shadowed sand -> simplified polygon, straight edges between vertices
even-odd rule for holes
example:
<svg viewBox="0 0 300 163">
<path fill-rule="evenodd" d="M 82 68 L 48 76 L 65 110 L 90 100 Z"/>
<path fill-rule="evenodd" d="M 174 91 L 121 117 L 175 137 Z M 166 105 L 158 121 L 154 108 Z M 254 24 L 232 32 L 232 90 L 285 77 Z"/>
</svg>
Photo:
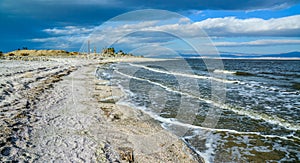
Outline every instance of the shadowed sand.
<svg viewBox="0 0 300 163">
<path fill-rule="evenodd" d="M 190 150 L 180 139 L 168 132 L 162 129 L 159 123 L 155 121 L 141 111 L 117 103 L 123 94 L 119 88 L 113 86 L 109 86 L 108 81 L 100 80 L 96 79 L 95 74 L 96 67 L 100 65 L 98 61 L 94 60 L 62 59 L 56 59 L 45 63 L 35 62 L 28 66 L 20 67 L 20 70 L 8 70 L 1 76 L 1 88 L 2 94 L 0 103 L 1 113 L 1 138 L 0 136 L 1 153 L 0 161 L 13 160 L 45 162 L 53 161 L 58 162 L 201 162 L 200 158 L 193 157 Z M 141 58 L 135 59 L 111 59 L 102 61 L 102 63 L 116 61 L 127 61 L 146 60 Z M 6 65 L 24 63 L 21 61 L 4 61 Z"/>
</svg>

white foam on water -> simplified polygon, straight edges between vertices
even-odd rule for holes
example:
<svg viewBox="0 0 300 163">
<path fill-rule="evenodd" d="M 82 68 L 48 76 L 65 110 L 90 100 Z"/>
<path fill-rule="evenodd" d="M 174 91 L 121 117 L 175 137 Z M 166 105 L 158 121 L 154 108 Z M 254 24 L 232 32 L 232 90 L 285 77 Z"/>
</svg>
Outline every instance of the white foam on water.
<svg viewBox="0 0 300 163">
<path fill-rule="evenodd" d="M 144 68 L 145 69 L 155 72 L 162 73 L 166 74 L 179 76 L 191 78 L 202 79 L 209 80 L 213 80 L 218 82 L 227 83 L 237 83 L 240 81 L 232 81 L 230 80 L 217 78 L 209 76 L 204 76 L 192 74 L 188 74 L 175 72 L 170 72 L 156 69 L 141 65 L 133 64 L 129 63 L 129 65 L 136 67 Z"/>
<path fill-rule="evenodd" d="M 207 163 L 215 162 L 214 161 L 214 156 L 216 147 L 214 145 L 216 141 L 214 140 L 217 139 L 218 135 L 210 135 L 207 139 L 206 143 L 205 144 L 205 145 L 207 149 L 204 153 L 203 151 L 201 156 L 205 159 L 203 160 Z"/>
<path fill-rule="evenodd" d="M 147 114 L 152 118 L 158 121 L 166 124 L 178 126 L 183 127 L 190 129 L 199 130 L 204 130 L 214 132 L 225 132 L 234 134 L 245 135 L 255 135 L 260 136 L 266 138 L 276 138 L 284 140 L 295 141 L 294 139 L 297 139 L 300 140 L 298 137 L 291 135 L 286 136 L 270 135 L 266 135 L 262 134 L 259 132 L 246 132 L 238 131 L 230 129 L 222 129 L 203 127 L 181 122 L 176 119 L 172 118 L 166 118 L 162 117 L 151 111 L 147 108 L 144 106 L 137 106 L 129 102 L 127 102 L 122 100 L 116 103 L 131 107 L 136 108 L 142 111 Z M 163 128 L 168 129 L 166 126 L 162 125 Z M 292 137 L 293 139 L 292 139 L 288 137 Z"/>
<path fill-rule="evenodd" d="M 189 144 L 185 139 L 182 139 L 193 151 L 203 158 L 204 162 L 207 163 L 212 163 L 214 162 L 214 158 L 215 150 L 216 149 L 215 144 L 217 140 L 216 139 L 220 138 L 218 137 L 220 136 L 216 135 L 209 134 L 209 137 L 205 137 L 207 138 L 205 142 L 205 146 L 206 150 L 204 151 L 200 151 L 198 150 L 194 147 L 190 145 Z M 184 137 L 187 138 L 189 137 Z"/>
<path fill-rule="evenodd" d="M 137 106 L 130 102 L 127 102 L 122 100 L 116 103 L 118 104 L 125 105 L 130 107 L 135 108 L 140 110 L 151 117 L 152 118 L 162 123 L 161 125 L 164 129 L 169 130 L 171 129 L 168 126 L 172 125 L 186 128 L 186 132 L 189 129 L 194 129 L 194 135 L 184 137 L 182 140 L 196 153 L 203 158 L 206 163 L 214 162 L 214 157 L 215 149 L 217 148 L 215 142 L 219 132 L 225 132 L 233 134 L 244 135 L 255 135 L 260 136 L 266 138 L 276 138 L 284 140 L 292 141 L 296 141 L 293 139 L 287 137 L 293 137 L 299 140 L 299 138 L 292 136 L 284 137 L 286 136 L 268 135 L 264 135 L 258 132 L 242 132 L 234 130 L 224 129 L 219 129 L 202 127 L 180 122 L 177 120 L 173 118 L 164 118 L 151 111 L 150 109 L 145 107 L 146 106 Z M 184 138 L 189 139 L 196 135 L 200 135 L 198 134 L 206 134 L 202 136 L 206 136 L 206 141 L 205 146 L 206 150 L 202 151 L 197 150 L 195 147 L 188 143 Z M 207 132 L 202 132 L 204 131 L 209 131 Z M 216 134 L 211 134 L 213 132 Z"/>
<path fill-rule="evenodd" d="M 236 72 L 236 71 L 222 70 L 217 69 L 212 72 L 216 73 L 229 74 L 235 74 Z"/>
<path fill-rule="evenodd" d="M 259 113 L 255 111 L 251 110 L 240 109 L 232 107 L 225 105 L 223 105 L 222 108 L 233 111 L 235 113 L 240 115 L 244 115 L 249 117 L 253 119 L 259 120 L 263 120 L 266 122 L 286 128 L 286 129 L 295 131 L 300 130 L 300 126 L 297 124 L 293 124 L 288 122 L 284 119 L 276 116 L 277 115 L 270 115 L 263 113 Z"/>
<path fill-rule="evenodd" d="M 123 105 L 129 106 L 140 110 L 151 117 L 152 118 L 162 123 L 163 124 L 161 124 L 164 129 L 171 130 L 168 126 L 172 125 L 186 128 L 186 132 L 189 129 L 193 129 L 194 133 L 193 135 L 182 138 L 183 141 L 196 153 L 201 157 L 203 158 L 205 162 L 214 162 L 214 154 L 216 147 L 217 149 L 215 142 L 217 141 L 212 136 L 218 135 L 221 136 L 217 133 L 221 132 L 224 132 L 233 134 L 244 135 L 250 135 L 248 136 L 255 135 L 260 136 L 266 138 L 276 138 L 295 142 L 300 140 L 298 137 L 291 135 L 284 136 L 272 135 L 264 135 L 258 132 L 242 132 L 234 130 L 226 129 L 220 129 L 210 128 L 192 125 L 192 124 L 183 123 L 173 118 L 164 118 L 151 111 L 151 109 L 144 106 L 137 106 L 133 103 L 129 101 L 125 101 L 125 99 L 120 100 L 116 103 Z M 205 144 L 205 149 L 207 150 L 201 151 L 197 150 L 197 148 L 188 143 L 185 139 L 185 138 L 189 139 L 196 135 L 205 133 L 216 133 L 214 134 L 210 134 L 206 137 L 207 139 L 206 143 Z M 121 87 L 122 91 L 133 95 L 134 93 L 125 89 L 125 88 L 120 85 L 119 86 Z M 263 153 L 264 150 L 261 149 Z M 297 139 L 299 140 L 294 140 Z"/>
<path fill-rule="evenodd" d="M 102 75 L 100 76 L 102 76 L 109 79 L 111 78 L 111 75 L 109 73 L 103 72 L 102 71 Z"/>
<path fill-rule="evenodd" d="M 140 78 L 129 75 L 116 70 L 115 72 L 116 72 L 120 74 L 129 78 L 136 79 L 136 80 L 145 81 L 154 85 L 160 86 L 161 87 L 168 91 L 180 94 L 192 98 L 197 99 L 199 100 L 223 109 L 229 110 L 237 114 L 247 116 L 253 119 L 260 120 L 262 120 L 271 124 L 277 125 L 285 128 L 289 130 L 291 130 L 295 131 L 300 130 L 300 126 L 297 124 L 292 124 L 283 119 L 278 117 L 274 115 L 268 115 L 263 113 L 259 113 L 252 110 L 249 110 L 241 109 L 229 106 L 225 104 L 221 104 L 211 100 L 202 98 L 197 96 L 192 95 L 188 93 L 183 92 L 172 89 L 162 84 L 156 82 L 150 81 L 152 80 L 144 79 Z"/>
</svg>

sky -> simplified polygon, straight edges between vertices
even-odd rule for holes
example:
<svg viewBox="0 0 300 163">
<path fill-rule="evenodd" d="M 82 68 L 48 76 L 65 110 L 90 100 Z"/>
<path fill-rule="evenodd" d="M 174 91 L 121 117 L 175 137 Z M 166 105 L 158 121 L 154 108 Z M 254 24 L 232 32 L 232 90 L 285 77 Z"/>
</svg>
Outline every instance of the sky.
<svg viewBox="0 0 300 163">
<path fill-rule="evenodd" d="M 0 44 L 0 51 L 7 52 L 26 47 L 30 49 L 62 49 L 70 51 L 78 51 L 83 50 L 87 40 L 92 40 L 99 50 L 112 44 L 101 44 L 105 41 L 116 42 L 113 46 L 132 52 L 140 52 L 147 47 L 153 51 L 188 53 L 198 53 L 187 46 L 182 40 L 192 40 L 192 44 L 201 45 L 202 48 L 209 44 L 215 47 L 219 53 L 245 54 L 275 54 L 300 51 L 300 0 L 226 0 L 222 1 L 216 0 L 193 0 L 185 1 L 181 0 L 165 1 L 151 0 L 145 1 L 133 0 L 17 0 L 0 0 L 0 31 L 1 35 Z M 203 42 L 202 36 L 204 32 L 206 37 Z M 142 11 L 143 9 L 157 9 L 153 10 Z"/>
</svg>

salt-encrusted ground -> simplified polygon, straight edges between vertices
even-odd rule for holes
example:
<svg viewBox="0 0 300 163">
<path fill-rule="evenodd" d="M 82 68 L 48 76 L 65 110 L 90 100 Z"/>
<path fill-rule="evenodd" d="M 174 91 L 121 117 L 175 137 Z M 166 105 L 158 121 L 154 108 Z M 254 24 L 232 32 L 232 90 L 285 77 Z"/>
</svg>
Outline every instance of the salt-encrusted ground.
<svg viewBox="0 0 300 163">
<path fill-rule="evenodd" d="M 54 59 L 42 62 L 36 61 L 1 61 L 0 98 L 0 162 L 9 160 L 47 162 L 51 161 L 58 162 L 168 162 L 198 162 L 190 156 L 191 151 L 175 136 L 162 129 L 159 124 L 142 112 L 134 109 L 127 106 L 123 106 L 117 103 L 118 99 L 122 97 L 122 93 L 117 87 L 109 86 L 108 81 L 95 79 L 95 71 L 97 66 L 101 66 L 100 61 L 95 60 L 65 59 Z"/>
</svg>

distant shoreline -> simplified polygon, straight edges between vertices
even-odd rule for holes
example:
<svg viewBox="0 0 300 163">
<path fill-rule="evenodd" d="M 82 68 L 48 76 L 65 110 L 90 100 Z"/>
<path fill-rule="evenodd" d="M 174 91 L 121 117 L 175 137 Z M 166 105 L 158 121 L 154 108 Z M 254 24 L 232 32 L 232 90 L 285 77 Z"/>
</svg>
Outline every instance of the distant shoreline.
<svg viewBox="0 0 300 163">
<path fill-rule="evenodd" d="M 300 60 L 300 58 L 220 58 L 225 60 L 227 59 L 230 60 Z"/>
<path fill-rule="evenodd" d="M 223 57 L 217 58 L 201 57 L 188 57 L 183 59 L 212 59 L 227 60 L 300 60 L 300 58 L 221 58 Z M 179 57 L 178 59 L 180 59 Z"/>
<path fill-rule="evenodd" d="M 199 56 L 195 55 L 178 57 L 162 58 L 157 57 L 155 58 L 139 56 L 136 56 L 132 54 L 128 54 L 123 52 L 124 51 L 116 52 L 115 52 L 114 48 L 112 52 L 108 51 L 104 51 L 100 53 L 89 53 L 91 54 L 76 52 L 70 52 L 63 50 L 27 50 L 22 49 L 24 50 L 17 50 L 5 53 L 1 53 L 0 55 L 0 59 L 9 60 L 23 60 L 27 61 L 38 60 L 45 61 L 49 59 L 50 58 L 67 58 L 98 59 L 123 58 L 121 59 L 128 58 L 147 58 L 145 60 L 149 60 L 149 59 L 157 61 L 158 60 L 165 60 L 188 59 L 207 59 L 230 60 L 289 60 L 293 60 L 297 61 L 300 60 L 300 57 L 284 56 L 272 57 L 267 55 L 265 56 L 231 56 L 225 57 L 221 55 L 220 56 L 220 57 Z"/>
</svg>

